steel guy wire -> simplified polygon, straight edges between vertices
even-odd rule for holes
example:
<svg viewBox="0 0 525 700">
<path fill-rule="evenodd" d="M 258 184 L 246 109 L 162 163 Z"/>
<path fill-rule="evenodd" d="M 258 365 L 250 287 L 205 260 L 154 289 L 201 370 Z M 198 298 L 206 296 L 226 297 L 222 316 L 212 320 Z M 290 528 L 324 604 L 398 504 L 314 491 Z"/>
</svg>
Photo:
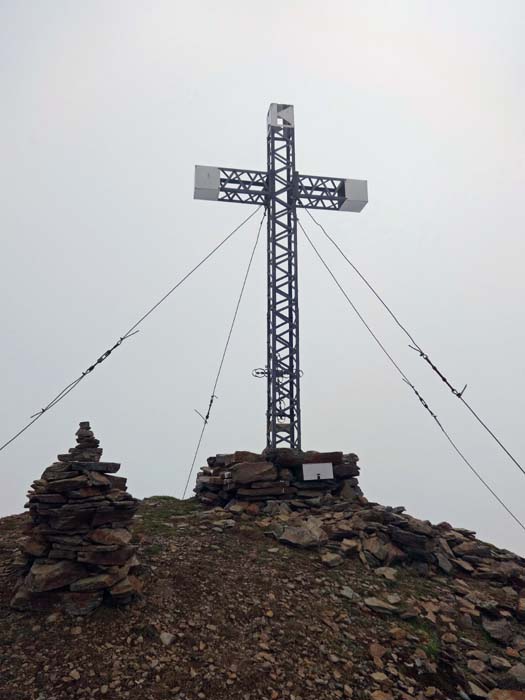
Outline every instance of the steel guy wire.
<svg viewBox="0 0 525 700">
<path fill-rule="evenodd" d="M 109 357 L 112 352 L 119 347 L 126 340 L 139 332 L 136 328 L 149 316 L 177 289 L 216 252 L 236 233 L 262 208 L 259 206 L 234 229 L 217 245 L 196 265 L 183 277 L 126 331 L 111 348 L 107 350 L 91 365 L 78 377 L 65 387 L 45 406 L 38 412 L 31 416 L 31 420 L 14 435 L 0 446 L 0 452 L 13 442 L 27 430 L 46 413 L 68 395 L 89 374 L 100 364 Z"/>
<path fill-rule="evenodd" d="M 298 219 L 298 224 L 310 245 L 321 262 L 358 317 L 389 360 L 402 377 L 404 382 L 410 387 L 415 394 L 422 405 L 434 420 L 453 448 L 463 461 L 506 511 L 525 532 L 525 525 L 510 509 L 505 503 L 490 486 L 461 451 L 446 430 L 436 415 L 408 377 L 386 349 L 382 342 L 371 328 L 341 285 L 333 272 L 323 258 L 303 227 L 301 222 Z"/>
<path fill-rule="evenodd" d="M 431 360 L 404 325 L 400 321 L 389 306 L 383 299 L 372 285 L 356 266 L 348 257 L 337 243 L 328 233 L 323 225 L 315 219 L 308 209 L 305 209 L 312 220 L 322 231 L 326 237 L 339 252 L 377 299 L 389 314 L 400 329 L 402 330 L 412 343 L 409 347 L 420 354 L 420 356 L 440 378 L 446 386 L 450 389 L 451 393 L 459 399 L 480 424 L 489 434 L 511 460 L 525 476 L 525 470 L 514 456 L 510 452 L 493 431 L 465 399 L 463 395 L 467 387 L 466 383 L 461 391 L 455 388 L 446 377 Z"/>
<path fill-rule="evenodd" d="M 194 409 L 203 419 L 203 425 L 199 436 L 191 465 L 186 482 L 182 498 L 185 498 L 188 487 L 205 431 L 209 420 L 212 407 L 215 399 L 218 398 L 215 393 L 223 367 L 226 355 L 230 342 L 240 306 L 256 250 L 258 244 L 263 223 L 266 215 L 266 210 L 261 220 L 245 273 L 233 316 L 213 386 L 211 393 L 206 415 L 204 416 L 198 411 Z"/>
</svg>

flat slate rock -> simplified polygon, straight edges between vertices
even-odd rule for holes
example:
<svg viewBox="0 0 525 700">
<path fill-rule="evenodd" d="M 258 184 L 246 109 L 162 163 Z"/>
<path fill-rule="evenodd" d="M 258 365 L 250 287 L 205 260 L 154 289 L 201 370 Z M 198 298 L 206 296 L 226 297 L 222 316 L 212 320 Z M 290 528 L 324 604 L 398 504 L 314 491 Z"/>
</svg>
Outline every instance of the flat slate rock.
<svg viewBox="0 0 525 700">
<path fill-rule="evenodd" d="M 272 481 L 276 480 L 278 475 L 276 467 L 272 463 L 264 462 L 242 462 L 235 465 L 231 468 L 231 473 L 233 481 L 237 484 L 242 485 L 260 481 Z"/>
<path fill-rule="evenodd" d="M 26 579 L 26 583 L 30 591 L 34 593 L 42 592 L 65 587 L 77 580 L 85 573 L 84 567 L 76 563 L 69 561 L 59 561 L 55 562 L 47 561 L 40 562 L 36 561 L 33 565 Z"/>
<path fill-rule="evenodd" d="M 107 462 L 77 462 L 73 461 L 72 463 L 77 470 L 86 471 L 93 471 L 107 473 L 112 474 L 118 472 L 121 466 L 121 463 Z"/>
</svg>

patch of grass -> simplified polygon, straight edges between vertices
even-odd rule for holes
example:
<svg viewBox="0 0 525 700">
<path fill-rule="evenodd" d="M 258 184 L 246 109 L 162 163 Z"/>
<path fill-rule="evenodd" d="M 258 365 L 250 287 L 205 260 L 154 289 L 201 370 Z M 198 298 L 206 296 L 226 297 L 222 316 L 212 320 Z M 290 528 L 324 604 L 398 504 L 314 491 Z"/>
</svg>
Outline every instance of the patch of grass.
<svg viewBox="0 0 525 700">
<path fill-rule="evenodd" d="M 2 532 L 13 531 L 20 530 L 26 522 L 29 522 L 29 517 L 24 514 L 20 515 L 7 516 L 0 519 L 0 525 Z"/>
<path fill-rule="evenodd" d="M 435 660 L 438 658 L 441 648 L 440 640 L 437 631 L 432 624 L 419 618 L 416 618 L 412 620 L 408 620 L 409 624 L 418 635 L 422 635 L 425 640 L 421 645 L 422 648 L 430 659 Z"/>
<path fill-rule="evenodd" d="M 434 631 L 427 643 L 423 645 L 423 649 L 429 658 L 435 660 L 438 658 L 440 651 L 440 641 L 438 635 Z"/>
<path fill-rule="evenodd" d="M 172 518 L 190 515 L 202 509 L 202 507 L 196 498 L 183 500 L 168 496 L 155 496 L 145 499 L 140 506 L 138 512 L 139 518 L 134 522 L 134 531 L 152 535 L 174 533 Z"/>
<path fill-rule="evenodd" d="M 150 555 L 151 556 L 155 556 L 161 553 L 164 549 L 164 547 L 160 544 L 154 543 L 146 548 L 146 554 Z"/>
<path fill-rule="evenodd" d="M 198 499 L 194 497 L 184 500 L 169 496 L 163 496 L 159 495 L 150 497 L 143 500 L 142 507 L 148 507 L 163 511 L 168 515 L 173 516 L 182 515 L 186 515 L 203 509 Z"/>
</svg>

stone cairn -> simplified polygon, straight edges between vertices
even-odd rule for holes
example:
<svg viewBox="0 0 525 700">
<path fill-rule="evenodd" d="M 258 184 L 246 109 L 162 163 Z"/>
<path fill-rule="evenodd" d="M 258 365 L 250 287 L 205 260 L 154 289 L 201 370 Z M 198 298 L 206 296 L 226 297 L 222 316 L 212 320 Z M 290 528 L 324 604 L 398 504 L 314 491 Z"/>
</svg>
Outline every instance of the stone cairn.
<svg viewBox="0 0 525 700">
<path fill-rule="evenodd" d="M 88 614 L 104 602 L 122 604 L 129 603 L 140 590 L 142 584 L 133 573 L 138 564 L 129 526 L 139 502 L 126 492 L 126 479 L 115 475 L 121 464 L 100 461 L 103 450 L 87 422 L 81 422 L 76 435 L 77 444 L 44 471 L 41 478 L 34 481 L 28 494 L 28 506 L 31 519 L 28 538 L 22 545 L 23 562 L 22 574 L 11 603 L 12 607 L 23 610 L 42 609 L 58 606 L 73 614 Z"/>
<path fill-rule="evenodd" d="M 207 459 L 207 466 L 203 467 L 197 476 L 197 483 L 194 490 L 201 503 L 212 506 L 223 506 L 233 501 L 246 501 L 287 500 L 296 508 L 315 507 L 334 498 L 352 501 L 360 499 L 363 495 L 358 483 L 359 470 L 357 454 L 337 452 L 307 452 L 286 448 L 268 448 L 261 454 L 244 451 L 238 451 L 232 454 L 218 454 Z M 319 474 L 315 472 L 319 464 Z"/>
</svg>

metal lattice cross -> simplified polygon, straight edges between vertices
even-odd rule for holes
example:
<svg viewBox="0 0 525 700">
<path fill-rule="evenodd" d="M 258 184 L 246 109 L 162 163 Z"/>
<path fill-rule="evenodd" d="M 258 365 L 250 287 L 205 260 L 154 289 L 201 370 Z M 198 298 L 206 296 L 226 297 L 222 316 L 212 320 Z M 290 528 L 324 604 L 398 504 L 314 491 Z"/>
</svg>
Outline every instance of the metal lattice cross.
<svg viewBox="0 0 525 700">
<path fill-rule="evenodd" d="M 301 175 L 295 169 L 295 146 L 294 107 L 290 105 L 272 103 L 269 108 L 267 122 L 267 171 L 201 166 L 196 166 L 194 198 L 201 199 L 264 205 L 267 213 L 268 257 L 267 367 L 261 374 L 267 377 L 267 447 L 276 447 L 281 445 L 297 448 L 301 447 L 299 331 L 297 244 L 297 207 L 304 208 L 360 212 L 368 201 L 367 182 L 363 180 Z"/>
</svg>

